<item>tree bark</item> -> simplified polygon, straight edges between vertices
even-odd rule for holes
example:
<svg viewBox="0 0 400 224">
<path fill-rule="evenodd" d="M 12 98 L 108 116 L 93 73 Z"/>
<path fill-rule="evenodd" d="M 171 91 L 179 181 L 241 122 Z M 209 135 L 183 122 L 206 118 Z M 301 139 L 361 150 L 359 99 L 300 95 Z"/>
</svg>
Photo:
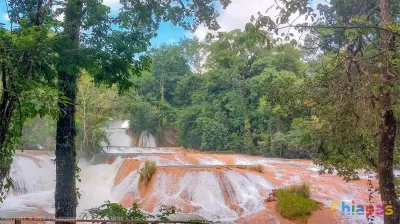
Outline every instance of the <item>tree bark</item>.
<svg viewBox="0 0 400 224">
<path fill-rule="evenodd" d="M 0 162 L 2 163 L 0 166 L 0 181 L 3 181 L 5 177 L 6 178 L 9 171 L 10 167 L 11 164 L 6 164 L 4 160 L 6 155 L 5 154 L 5 148 L 4 150 L 6 138 L 11 123 L 11 119 L 14 111 L 16 103 L 15 98 L 11 96 L 8 92 L 3 90 L 2 97 L 1 96 L 0 115 L 1 120 L 0 123 Z"/>
<path fill-rule="evenodd" d="M 55 218 L 76 218 L 77 199 L 76 190 L 76 159 L 75 138 L 76 134 L 75 119 L 75 106 L 77 90 L 77 78 L 79 71 L 77 63 L 78 61 L 76 53 L 79 49 L 79 39 L 83 4 L 82 0 L 69 0 L 66 5 L 64 28 L 64 33 L 68 36 L 61 55 L 66 63 L 70 63 L 73 65 L 61 65 L 65 67 L 59 68 L 58 79 L 59 90 L 70 100 L 70 104 L 66 104 L 59 103 L 59 107 L 61 114 L 57 122 L 56 143 L 56 178 L 55 201 Z M 58 224 L 65 224 L 69 222 L 58 222 Z"/>
<path fill-rule="evenodd" d="M 65 96 L 69 98 L 71 103 L 66 105 L 62 104 L 59 104 L 59 108 L 63 113 L 58 120 L 57 124 L 56 143 L 56 180 L 55 203 L 56 207 L 55 216 L 57 218 L 75 218 L 76 216 L 77 199 L 75 189 L 76 189 L 75 174 L 76 153 L 74 140 L 76 131 L 75 126 L 75 110 L 76 88 L 74 88 L 73 83 L 76 83 L 76 75 L 71 75 L 65 72 L 59 72 L 59 89 L 64 92 Z"/>
<path fill-rule="evenodd" d="M 16 100 L 12 93 L 9 89 L 7 83 L 7 71 L 6 67 L 3 63 L 1 66 L 1 77 L 2 89 L 0 109 L 0 119 L 1 117 L 0 124 L 0 163 L 1 161 L 0 170 L 0 181 L 3 181 L 7 177 L 11 164 L 7 164 L 5 161 L 5 148 L 4 150 L 6 138 L 10 126 L 13 113 L 15 109 L 16 104 Z"/>
<path fill-rule="evenodd" d="M 393 86 L 393 77 L 390 71 L 391 67 L 391 57 L 389 55 L 392 50 L 393 42 L 393 32 L 382 28 L 380 36 L 381 40 L 380 41 L 381 52 L 383 53 L 381 72 L 381 88 L 379 100 L 379 104 L 381 113 L 380 138 L 379 145 L 379 168 L 378 172 L 379 176 L 379 187 L 382 203 L 385 206 L 389 205 L 393 206 L 394 213 L 391 215 L 384 215 L 384 224 L 399 224 L 399 205 L 395 189 L 393 169 L 393 157 L 395 146 L 395 140 L 397 125 L 396 127 L 397 122 L 394 114 L 391 89 Z M 392 22 L 391 7 L 389 0 L 379 0 L 380 7 L 381 27 L 386 27 Z"/>
</svg>

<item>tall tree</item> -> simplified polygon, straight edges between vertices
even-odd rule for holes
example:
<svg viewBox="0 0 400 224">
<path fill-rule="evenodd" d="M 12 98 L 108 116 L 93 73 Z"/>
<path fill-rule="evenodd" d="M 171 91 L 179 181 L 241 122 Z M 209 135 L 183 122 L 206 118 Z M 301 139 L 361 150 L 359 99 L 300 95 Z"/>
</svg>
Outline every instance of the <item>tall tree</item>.
<svg viewBox="0 0 400 224">
<path fill-rule="evenodd" d="M 60 110 L 65 111 L 64 115 L 58 120 L 57 129 L 56 165 L 57 175 L 55 200 L 56 212 L 56 217 L 76 217 L 75 170 L 75 148 L 74 144 L 75 130 L 75 119 L 76 81 L 82 58 L 78 53 L 86 51 L 92 56 L 86 62 L 93 62 L 98 68 L 90 67 L 86 69 L 96 75 L 95 81 L 111 84 L 115 83 L 123 90 L 132 85 L 129 79 L 130 75 L 140 73 L 143 69 L 147 69 L 149 64 L 148 58 L 143 56 L 138 60 L 134 59 L 135 55 L 146 51 L 151 38 L 155 36 L 159 25 L 161 21 L 170 21 L 188 28 L 194 28 L 199 24 L 205 22 L 210 28 L 217 29 L 218 25 L 215 20 L 218 14 L 211 0 L 189 2 L 156 0 L 158 1 L 121 1 L 122 8 L 116 18 L 111 18 L 105 13 L 110 11 L 99 1 L 68 0 L 66 5 L 65 12 L 65 20 L 63 25 L 64 33 L 67 37 L 61 49 L 63 62 L 70 62 L 66 69 L 58 69 L 59 89 L 73 102 L 66 106 L 60 104 Z M 92 28 L 92 33 L 88 40 L 87 45 L 80 45 L 81 28 L 87 29 Z M 109 25 L 111 21 L 117 24 L 120 29 L 110 31 Z M 91 23 L 93 18 L 101 18 L 92 25 Z M 195 18 L 188 23 L 187 17 Z M 228 4 L 227 0 L 220 3 Z M 98 10 L 104 13 L 99 15 Z M 114 77 L 109 73 L 115 73 Z"/>
<path fill-rule="evenodd" d="M 1 91 L 0 110 L 0 151 L 0 201 L 12 183 L 8 175 L 9 168 L 11 164 L 14 150 L 18 145 L 18 140 L 22 133 L 22 127 L 25 119 L 34 117 L 39 114 L 42 116 L 55 112 L 46 106 L 52 106 L 54 96 L 57 97 L 57 92 L 54 88 L 55 84 L 54 80 L 55 74 L 53 61 L 55 57 L 52 50 L 57 38 L 51 35 L 51 25 L 43 25 L 42 18 L 49 5 L 42 5 L 43 1 L 41 7 L 30 10 L 30 15 L 18 21 L 17 26 L 9 30 L 0 25 L 0 51 L 1 55 L 0 62 Z M 24 8 L 23 3 L 10 1 L 10 4 L 18 8 Z M 12 20 L 15 12 L 14 8 L 8 12 Z M 36 101 L 36 105 L 31 104 Z M 2 181 L 5 179 L 9 181 Z"/>
<path fill-rule="evenodd" d="M 394 22 L 392 12 L 391 0 L 379 0 L 380 16 L 380 24 L 382 29 L 380 32 L 380 57 L 381 63 L 380 76 L 381 84 L 379 88 L 379 95 L 378 100 L 380 107 L 381 117 L 379 147 L 379 156 L 378 161 L 379 165 L 378 169 L 379 175 L 380 192 L 383 205 L 394 205 L 394 215 L 385 215 L 384 219 L 385 223 L 400 223 L 400 204 L 395 189 L 393 166 L 395 146 L 395 142 L 397 127 L 397 118 L 394 113 L 394 105 L 393 88 L 399 88 L 400 86 L 398 82 L 396 84 L 394 77 L 395 76 L 399 77 L 400 73 L 399 70 L 394 68 L 393 60 L 395 59 L 393 56 L 395 50 L 395 33 L 389 28 Z"/>
<path fill-rule="evenodd" d="M 333 72 L 337 72 L 336 87 L 341 87 L 330 99 L 337 97 L 332 102 L 336 107 L 329 107 L 328 103 L 324 105 L 325 110 L 316 121 L 320 125 L 326 123 L 329 119 L 328 114 L 336 113 L 336 122 L 347 126 L 342 127 L 349 136 L 343 136 L 336 125 L 331 121 L 332 127 L 337 128 L 336 132 L 332 132 L 331 137 L 342 136 L 348 150 L 340 149 L 341 143 L 332 144 L 326 141 L 319 141 L 322 163 L 329 170 L 336 169 L 342 174 L 346 169 L 350 175 L 357 176 L 356 168 L 372 168 L 378 173 L 380 194 L 383 204 L 393 206 L 394 215 L 385 215 L 384 219 L 385 223 L 399 223 L 400 209 L 394 182 L 393 166 L 396 143 L 396 125 L 399 119 L 395 112 L 396 104 L 399 100 L 398 90 L 400 73 L 398 67 L 399 47 L 395 37 L 399 35 L 399 28 L 396 24 L 400 18 L 400 10 L 398 1 L 383 0 L 375 1 L 368 0 L 358 1 L 337 0 L 331 1 L 329 5 L 319 4 L 317 8 L 321 15 L 317 18 L 315 9 L 309 6 L 310 1 L 288 1 L 284 0 L 275 5 L 281 12 L 276 20 L 267 16 L 262 15 L 252 24 L 256 27 L 266 27 L 279 33 L 281 29 L 289 29 L 282 32 L 286 41 L 290 39 L 290 28 L 309 31 L 319 39 L 316 44 L 323 53 L 331 59 L 322 75 L 326 80 L 317 88 L 324 89 L 336 86 L 326 81 L 333 76 Z M 301 24 L 295 24 L 289 19 L 297 13 L 312 20 Z M 316 108 L 323 105 L 323 101 L 316 101 Z M 350 147 L 358 141 L 358 147 Z M 349 161 L 350 157 L 356 161 Z"/>
<path fill-rule="evenodd" d="M 136 75 L 150 67 L 150 58 L 144 54 L 150 45 L 150 40 L 156 36 L 158 28 L 161 22 L 168 21 L 188 29 L 194 30 L 198 25 L 203 23 L 213 30 L 220 28 L 215 20 L 218 15 L 215 2 L 211 0 L 194 1 L 170 0 L 137 1 L 125 0 L 120 1 L 122 7 L 116 16 L 112 16 L 109 8 L 100 0 L 70 0 L 54 1 L 50 0 L 26 1 L 9 0 L 11 22 L 19 22 L 27 19 L 32 24 L 47 24 L 55 34 L 57 41 L 50 56 L 56 56 L 53 61 L 58 78 L 58 88 L 69 100 L 69 104 L 59 103 L 59 109 L 62 113 L 57 122 L 56 142 L 56 170 L 57 176 L 55 198 L 55 211 L 56 217 L 75 217 L 77 204 L 75 183 L 76 173 L 76 153 L 74 140 L 76 135 L 75 120 L 75 105 L 77 93 L 77 80 L 82 68 L 93 74 L 95 82 L 109 85 L 116 84 L 121 92 L 134 85 L 130 79 L 131 75 Z M 36 51 L 33 51 L 33 58 L 26 58 L 28 65 L 37 58 Z M 225 8 L 231 0 L 219 0 Z M 57 20 L 61 16 L 65 17 L 63 21 Z M 4 110 L 6 114 L 11 114 L 8 110 Z M 6 107 L 9 103 L 5 102 Z"/>
<path fill-rule="evenodd" d="M 79 147 L 80 157 L 87 157 L 89 158 L 95 154 L 102 152 L 102 144 L 108 143 L 108 137 L 103 128 L 105 127 L 111 118 L 115 118 L 119 113 L 118 92 L 115 86 L 108 88 L 104 86 L 97 86 L 87 72 L 83 71 L 80 76 L 78 82 L 77 108 L 76 120 L 78 131 L 76 142 Z"/>
<path fill-rule="evenodd" d="M 180 53 L 181 49 L 177 46 L 173 46 L 163 45 L 158 48 L 153 50 L 152 55 L 152 71 L 155 78 L 158 82 L 161 102 L 165 100 L 170 103 L 172 102 L 172 93 L 176 86 L 176 84 L 184 75 L 188 75 L 190 73 L 190 69 L 187 60 L 181 52 Z"/>
</svg>

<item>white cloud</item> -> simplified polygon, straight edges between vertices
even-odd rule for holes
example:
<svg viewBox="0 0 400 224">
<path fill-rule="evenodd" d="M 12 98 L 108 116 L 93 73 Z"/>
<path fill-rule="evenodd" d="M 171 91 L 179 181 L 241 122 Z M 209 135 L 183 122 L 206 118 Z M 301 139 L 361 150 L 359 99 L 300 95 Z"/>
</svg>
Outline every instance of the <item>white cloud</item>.
<svg viewBox="0 0 400 224">
<path fill-rule="evenodd" d="M 230 31 L 236 29 L 244 29 L 246 24 L 249 22 L 252 15 L 257 16 L 258 11 L 265 14 L 266 10 L 274 4 L 274 0 L 233 0 L 231 4 L 224 10 L 222 11 L 218 21 L 221 27 L 220 31 L 225 31 L 223 32 Z M 194 35 L 201 39 L 203 39 L 209 31 L 206 27 L 201 26 L 195 31 Z M 273 8 L 268 13 L 269 16 L 274 17 L 279 13 Z"/>
<path fill-rule="evenodd" d="M 251 16 L 253 15 L 257 18 L 259 12 L 270 17 L 274 19 L 278 16 L 279 12 L 275 7 L 269 8 L 274 4 L 274 0 L 232 0 L 232 2 L 226 9 L 222 11 L 220 16 L 217 20 L 221 27 L 219 31 L 226 32 L 236 29 L 240 29 L 244 30 L 245 26 L 250 20 Z M 193 35 L 200 39 L 204 39 L 210 30 L 203 25 L 200 25 Z M 304 18 L 301 17 L 296 20 L 296 23 L 301 23 L 305 21 Z M 290 32 L 294 32 L 298 38 L 298 35 L 293 28 Z M 293 16 L 292 20 L 296 18 L 298 16 Z M 265 12 L 269 9 L 268 13 Z M 283 31 L 288 29 L 284 29 Z"/>
<path fill-rule="evenodd" d="M 6 13 L 5 15 L 4 13 L 2 19 L 6 21 L 9 21 L 10 20 L 8 14 Z"/>
<path fill-rule="evenodd" d="M 120 0 L 103 0 L 103 4 L 109 6 L 111 10 L 111 13 L 116 14 L 122 6 L 120 3 Z"/>
</svg>

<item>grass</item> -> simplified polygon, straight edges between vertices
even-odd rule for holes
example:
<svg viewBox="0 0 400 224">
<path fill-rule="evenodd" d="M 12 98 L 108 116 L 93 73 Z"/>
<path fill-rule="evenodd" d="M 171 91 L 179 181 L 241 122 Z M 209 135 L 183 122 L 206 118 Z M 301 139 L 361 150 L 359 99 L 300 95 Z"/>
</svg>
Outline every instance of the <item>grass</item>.
<svg viewBox="0 0 400 224">
<path fill-rule="evenodd" d="M 280 214 L 285 218 L 291 220 L 306 220 L 310 216 L 312 211 L 316 210 L 318 208 L 318 204 L 313 200 L 309 198 L 310 193 L 310 189 L 308 184 L 302 184 L 300 185 L 296 185 L 281 189 L 278 190 L 277 195 L 278 202 L 277 203 L 277 209 Z"/>
<path fill-rule="evenodd" d="M 245 169 L 252 171 L 259 172 L 259 173 L 263 173 L 264 169 L 264 166 L 262 165 L 256 165 L 252 166 L 249 166 Z"/>
<path fill-rule="evenodd" d="M 264 167 L 263 165 L 250 165 L 246 166 L 233 166 L 240 169 L 243 169 L 256 172 L 263 173 Z"/>
<path fill-rule="evenodd" d="M 145 181 L 146 183 L 149 182 L 156 169 L 156 163 L 154 161 L 146 160 L 144 165 L 142 169 L 139 171 L 140 175 L 140 179 Z"/>
</svg>

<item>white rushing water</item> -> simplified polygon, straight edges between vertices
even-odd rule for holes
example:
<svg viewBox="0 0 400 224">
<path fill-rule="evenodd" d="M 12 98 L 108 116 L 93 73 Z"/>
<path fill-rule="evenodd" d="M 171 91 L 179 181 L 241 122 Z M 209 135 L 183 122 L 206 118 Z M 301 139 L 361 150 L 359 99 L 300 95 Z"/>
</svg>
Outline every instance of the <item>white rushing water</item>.
<svg viewBox="0 0 400 224">
<path fill-rule="evenodd" d="M 109 145 L 112 146 L 124 147 L 128 147 L 132 146 L 132 139 L 130 135 L 128 135 L 129 125 L 129 121 L 127 120 L 125 121 L 118 120 L 114 121 L 110 121 L 108 125 L 105 129 L 106 132 L 108 137 Z"/>
<path fill-rule="evenodd" d="M 242 209 L 244 214 L 250 214 L 256 212 L 262 207 L 263 199 L 259 194 L 258 187 L 268 192 L 272 189 L 272 185 L 262 178 L 253 174 L 242 175 L 233 171 L 228 171 L 222 175 L 223 181 L 212 172 L 208 171 L 186 172 L 177 182 L 167 174 L 163 173 L 157 176 L 156 185 L 154 194 L 160 199 L 158 205 L 172 205 L 176 202 L 177 207 L 184 204 L 200 208 L 197 214 L 210 219 L 237 218 L 237 213 L 226 205 L 224 199 L 224 183 L 230 186 L 229 199 Z M 16 188 L 9 194 L 4 203 L 0 205 L 0 214 L 15 214 L 15 212 L 32 212 L 40 210 L 52 214 L 54 213 L 55 166 L 53 161 L 54 157 L 46 155 L 33 156 L 17 153 L 12 164 L 11 175 L 14 180 Z M 78 215 L 87 209 L 99 206 L 106 201 L 119 202 L 128 193 L 139 198 L 138 184 L 140 175 L 135 171 L 126 176 L 120 184 L 114 186 L 114 180 L 124 160 L 119 157 L 111 164 L 102 164 L 92 165 L 88 162 L 81 161 L 78 165 L 81 169 L 80 176 L 82 180 L 77 186 L 81 195 L 78 208 Z M 156 161 L 157 165 L 185 165 L 178 161 L 168 160 L 150 155 L 135 158 L 143 161 L 149 159 Z M 180 198 L 185 195 L 186 199 Z"/>
<path fill-rule="evenodd" d="M 249 172 L 244 173 L 234 170 L 225 169 L 214 173 L 210 170 L 194 169 L 179 170 L 173 167 L 166 167 L 157 173 L 150 194 L 141 199 L 138 204 L 150 204 L 155 213 L 161 205 L 171 205 L 176 207 L 178 212 L 189 209 L 193 213 L 207 219 L 224 221 L 222 223 L 231 223 L 239 217 L 254 214 L 265 208 L 264 201 L 269 193 L 276 187 L 262 176 Z M 4 203 L 0 205 L 0 214 L 7 217 L 42 214 L 46 211 L 50 217 L 54 212 L 55 167 L 53 160 L 55 156 L 43 155 L 32 156 L 24 153 L 16 153 L 11 169 L 11 175 L 14 180 L 15 190 L 9 194 Z M 87 209 L 99 206 L 106 201 L 119 203 L 128 194 L 135 198 L 140 198 L 139 189 L 139 174 L 137 170 L 125 175 L 118 172 L 124 161 L 120 156 L 111 164 L 101 164 L 93 165 L 89 162 L 79 161 L 80 173 L 82 182 L 78 183 L 78 187 L 81 194 L 77 211 L 79 215 Z M 156 156 L 165 149 L 152 149 L 156 154 L 139 155 L 133 159 L 143 161 L 150 159 L 161 165 L 181 166 L 186 164 L 178 160 L 170 160 Z M 357 188 L 350 182 L 346 191 L 338 189 L 320 189 L 334 195 L 337 201 L 357 198 Z M 264 164 L 267 168 L 281 172 L 265 159 L 242 157 L 246 164 Z M 223 162 L 204 155 L 198 166 L 208 166 L 212 164 L 219 164 Z M 287 179 L 287 183 L 297 183 L 301 180 L 289 169 L 285 171 L 293 175 Z M 353 217 L 344 217 L 347 221 L 364 223 L 363 217 L 351 216 Z M 116 179 L 123 179 L 118 185 L 114 186 L 114 182 L 117 174 L 122 176 Z M 281 160 L 280 163 L 293 164 L 290 160 Z M 379 216 L 374 223 L 382 223 Z M 325 203 L 329 206 L 330 200 L 326 199 Z M 235 160 L 239 161 L 241 156 L 236 156 Z M 310 166 L 305 163 L 298 166 Z M 275 158 L 272 162 L 279 162 Z M 170 155 L 166 158 L 175 158 Z"/>
<path fill-rule="evenodd" d="M 156 142 L 155 138 L 151 133 L 147 131 L 143 131 L 140 136 L 138 146 L 141 147 L 145 148 L 148 147 L 156 147 Z"/>
<path fill-rule="evenodd" d="M 11 169 L 11 176 L 14 181 L 14 190 L 10 192 L 3 204 L 0 204 L 0 214 L 7 216 L 11 216 L 17 212 L 25 212 L 44 211 L 54 215 L 54 200 L 55 178 L 55 166 L 53 161 L 54 157 L 44 155 L 36 157 L 17 154 L 14 159 Z M 77 211 L 80 213 L 87 209 L 99 206 L 108 200 L 113 202 L 117 202 L 121 199 L 113 196 L 112 190 L 115 176 L 123 160 L 118 158 L 113 164 L 105 164 L 91 165 L 86 162 L 80 162 L 79 165 L 81 169 L 80 175 L 82 180 L 77 186 L 81 194 Z"/>
<path fill-rule="evenodd" d="M 223 223 L 231 223 L 239 217 L 253 214 L 265 209 L 264 202 L 271 190 L 279 187 L 272 184 L 263 176 L 254 173 L 236 170 L 222 169 L 212 171 L 206 169 L 213 165 L 222 165 L 226 164 L 221 157 L 214 157 L 210 155 L 198 154 L 195 160 L 198 164 L 189 160 L 184 160 L 182 154 L 164 148 L 154 148 L 157 142 L 152 134 L 146 131 L 142 133 L 139 142 L 140 147 L 131 147 L 131 138 L 127 133 L 128 121 L 112 121 L 108 128 L 113 147 L 109 147 L 107 152 L 118 158 L 110 164 L 105 163 L 109 155 L 101 154 L 97 162 L 79 161 L 81 182 L 77 184 L 81 195 L 76 213 L 81 214 L 87 209 L 97 207 L 108 201 L 119 203 L 125 196 L 129 195 L 136 199 L 140 198 L 139 189 L 139 170 L 145 160 L 153 160 L 157 166 L 166 166 L 157 171 L 153 180 L 150 193 L 143 196 L 138 202 L 157 212 L 161 205 L 175 206 L 178 211 L 189 211 L 206 219 L 223 221 Z M 17 152 L 11 168 L 11 176 L 14 181 L 14 189 L 0 206 L 0 215 L 7 217 L 30 215 L 43 215 L 52 216 L 54 212 L 55 167 L 54 156 L 44 153 L 35 154 Z M 298 177 L 307 175 L 298 173 L 297 168 L 301 168 L 307 173 L 309 181 L 313 178 L 318 179 L 316 172 L 319 168 L 309 163 L 302 163 L 291 160 L 286 160 L 235 155 L 231 157 L 236 165 L 263 165 L 268 172 L 273 172 L 276 178 L 283 180 L 283 186 L 304 181 Z M 355 199 L 359 197 L 358 192 L 363 191 L 349 183 L 345 189 L 320 189 L 327 192 L 319 195 L 333 195 L 335 200 Z M 132 156 L 132 159 L 141 161 L 139 169 L 127 174 L 118 169 L 128 170 L 126 165 L 129 161 L 124 162 L 123 156 Z M 320 198 L 328 207 L 332 198 Z M 360 221 L 363 217 L 346 217 L 351 221 Z M 116 179 L 121 180 L 118 185 L 114 185 Z M 375 223 L 381 223 L 378 216 Z"/>
</svg>

